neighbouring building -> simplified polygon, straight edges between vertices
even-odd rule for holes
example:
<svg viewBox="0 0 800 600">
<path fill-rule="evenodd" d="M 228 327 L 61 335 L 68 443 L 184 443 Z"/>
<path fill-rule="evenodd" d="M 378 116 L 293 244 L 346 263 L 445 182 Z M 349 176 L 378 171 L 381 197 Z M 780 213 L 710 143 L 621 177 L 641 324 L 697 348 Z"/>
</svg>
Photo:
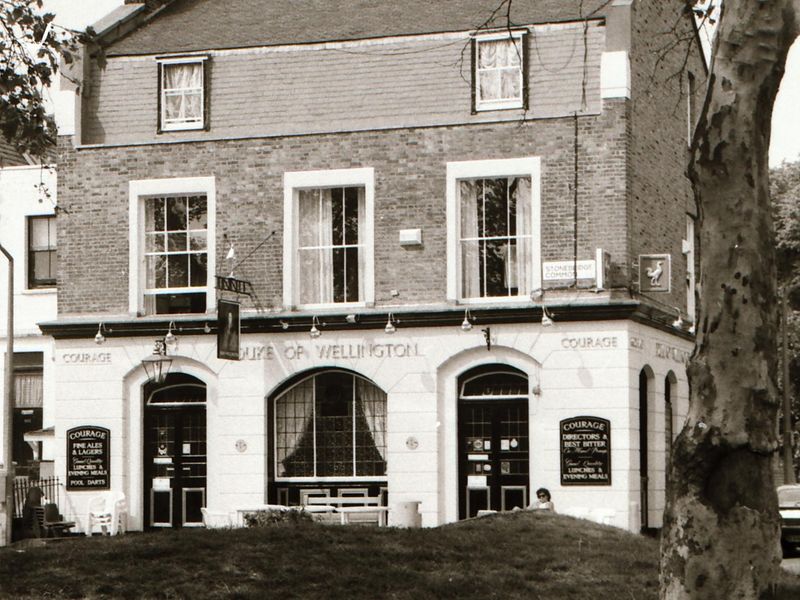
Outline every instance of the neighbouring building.
<svg viewBox="0 0 800 600">
<path fill-rule="evenodd" d="M 558 511 L 592 515 L 630 531 L 661 526 L 667 455 L 688 408 L 686 363 L 694 341 L 694 202 L 684 173 L 696 91 L 706 78 L 694 24 L 680 2 L 514 0 L 510 26 L 491 1 L 453 0 L 446 3 L 327 0 L 302 9 L 288 0 L 174 1 L 123 6 L 118 25 L 103 28 L 102 57 L 91 47 L 84 53 L 74 135 L 59 144 L 58 315 L 41 329 L 55 338 L 54 471 L 67 482 L 66 513 L 85 526 L 86 503 L 97 490 L 111 488 L 127 495 L 131 529 L 199 525 L 201 506 L 223 512 L 266 503 L 301 504 L 311 495 L 379 495 L 384 503 L 419 502 L 423 525 L 432 526 L 495 510 L 527 506 L 539 485 L 550 489 Z M 160 384 L 145 369 L 156 364 L 170 371 Z M 400 511 L 389 510 L 389 523 L 400 523 Z"/>
<path fill-rule="evenodd" d="M 54 166 L 35 164 L 17 153 L 6 143 L 0 141 L 0 242 L 14 259 L 14 331 L 12 372 L 13 390 L 12 456 L 17 476 L 36 478 L 53 474 L 53 412 L 55 392 L 53 376 L 53 338 L 42 334 L 37 323 L 56 319 L 56 264 L 57 236 L 55 211 L 56 177 Z M 8 307 L 8 260 L 0 255 L 0 369 L 5 369 Z M 5 394 L 5 380 L 0 378 L 0 394 Z M 0 447 L 0 464 L 5 465 L 4 449 Z M 0 414 L 1 426 L 6 414 Z"/>
</svg>

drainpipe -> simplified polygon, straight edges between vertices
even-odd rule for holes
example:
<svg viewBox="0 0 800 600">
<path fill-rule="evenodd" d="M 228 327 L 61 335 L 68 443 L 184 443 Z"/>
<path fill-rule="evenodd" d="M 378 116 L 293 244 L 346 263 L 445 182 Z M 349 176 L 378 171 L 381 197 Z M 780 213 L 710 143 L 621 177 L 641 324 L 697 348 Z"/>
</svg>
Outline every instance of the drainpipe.
<svg viewBox="0 0 800 600">
<path fill-rule="evenodd" d="M 7 336 L 4 378 L 3 413 L 4 417 L 3 436 L 3 454 L 5 465 L 5 472 L 0 474 L 5 476 L 5 496 L 3 500 L 5 505 L 5 537 L 1 545 L 10 545 L 12 540 L 13 513 L 14 509 L 13 494 L 14 470 L 12 460 L 12 433 L 14 394 L 13 382 L 14 306 L 13 302 L 14 294 L 14 260 L 10 253 L 0 243 L 0 251 L 6 258 L 8 262 L 7 321 L 6 338 Z"/>
</svg>

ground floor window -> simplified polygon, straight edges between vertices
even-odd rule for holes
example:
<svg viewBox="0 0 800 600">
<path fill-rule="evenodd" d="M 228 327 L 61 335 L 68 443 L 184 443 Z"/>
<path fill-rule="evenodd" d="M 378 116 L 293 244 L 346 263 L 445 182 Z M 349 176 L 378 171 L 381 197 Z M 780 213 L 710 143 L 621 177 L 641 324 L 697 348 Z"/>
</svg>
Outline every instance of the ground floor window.
<svg viewBox="0 0 800 600">
<path fill-rule="evenodd" d="M 12 453 L 12 458 L 16 465 L 16 475 L 38 476 L 38 464 L 41 457 L 41 442 L 36 442 L 33 446 L 24 440 L 24 435 L 29 432 L 40 430 L 43 425 L 43 354 L 39 352 L 14 353 L 14 387 L 15 391 L 14 402 Z"/>
<path fill-rule="evenodd" d="M 296 383 L 274 398 L 274 465 L 276 478 L 323 478 L 380 477 L 386 475 L 386 394 L 371 382 L 354 374 L 341 371 L 328 371 L 312 375 Z"/>
</svg>

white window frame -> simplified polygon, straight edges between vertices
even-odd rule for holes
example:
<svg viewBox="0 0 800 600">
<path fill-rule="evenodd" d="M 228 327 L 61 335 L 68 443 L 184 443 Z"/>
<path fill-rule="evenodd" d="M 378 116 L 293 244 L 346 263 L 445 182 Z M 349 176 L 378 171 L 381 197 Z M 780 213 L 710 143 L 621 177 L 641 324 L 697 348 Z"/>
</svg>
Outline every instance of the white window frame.
<svg viewBox="0 0 800 600">
<path fill-rule="evenodd" d="M 284 177 L 283 301 L 286 309 L 300 308 L 305 309 L 352 307 L 362 307 L 374 304 L 374 168 L 362 168 L 285 172 Z M 344 187 L 346 186 L 362 186 L 365 191 L 365 223 L 359 223 L 359 229 L 363 231 L 364 249 L 367 254 L 364 259 L 363 285 L 364 297 L 357 302 L 341 302 L 299 305 L 299 273 L 297 269 L 297 243 L 299 239 L 298 204 L 298 192 L 302 189 Z"/>
<path fill-rule="evenodd" d="M 530 300 L 529 292 L 515 296 L 472 298 L 462 298 L 460 275 L 461 269 L 461 257 L 459 245 L 460 229 L 460 208 L 458 200 L 458 182 L 463 179 L 511 177 L 529 177 L 531 181 L 531 219 L 530 228 L 532 240 L 531 245 L 531 271 L 530 275 L 531 290 L 541 289 L 541 161 L 540 157 L 525 157 L 521 158 L 450 162 L 446 165 L 447 245 L 447 301 L 463 304 L 491 304 L 515 302 L 526 299 Z"/>
<path fill-rule="evenodd" d="M 207 270 L 206 293 L 206 314 L 216 311 L 215 275 L 216 271 L 216 196 L 215 177 L 207 177 L 174 178 L 135 180 L 129 182 L 129 306 L 129 311 L 133 314 L 144 315 L 144 296 L 146 277 L 145 238 L 145 199 L 149 197 L 201 194 L 206 196 L 207 207 Z M 185 291 L 185 288 L 176 288 L 176 292 Z"/>
<path fill-rule="evenodd" d="M 169 58 L 162 58 L 158 59 L 158 67 L 160 71 L 158 95 L 160 99 L 159 129 L 162 131 L 180 131 L 204 129 L 206 120 L 206 108 L 205 104 L 206 100 L 206 75 L 205 62 L 208 56 L 189 56 L 191 57 Z M 182 123 L 167 123 L 166 118 L 166 93 L 165 84 L 166 80 L 165 71 L 167 67 L 177 65 L 185 65 L 187 64 L 199 64 L 201 72 L 200 101 L 200 106 L 201 112 L 199 121 L 194 121 Z"/>
<path fill-rule="evenodd" d="M 475 111 L 484 111 L 510 109 L 520 109 L 524 107 L 525 89 L 525 54 L 523 46 L 527 31 L 505 31 L 501 33 L 487 34 L 474 37 L 475 43 L 474 69 L 475 79 L 474 83 Z M 482 100 L 480 90 L 480 44 L 484 42 L 500 41 L 504 40 L 511 41 L 512 39 L 519 49 L 520 54 L 519 75 L 519 84 L 520 94 L 519 99 Z"/>
</svg>

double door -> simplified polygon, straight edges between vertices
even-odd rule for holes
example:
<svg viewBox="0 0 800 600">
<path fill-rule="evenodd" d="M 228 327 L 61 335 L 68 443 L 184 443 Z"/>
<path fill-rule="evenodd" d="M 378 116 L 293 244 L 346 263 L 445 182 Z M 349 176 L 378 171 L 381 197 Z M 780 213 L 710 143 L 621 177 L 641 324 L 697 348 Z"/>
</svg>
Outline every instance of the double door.
<svg viewBox="0 0 800 600">
<path fill-rule="evenodd" d="M 484 401 L 460 400 L 459 408 L 459 518 L 463 519 L 476 516 L 480 510 L 492 510 L 501 511 L 527 507 L 529 503 L 529 444 L 528 403 L 526 399 Z"/>
<path fill-rule="evenodd" d="M 144 493 L 144 507 L 145 523 L 148 528 L 173 528 L 202 525 L 202 514 L 200 509 L 205 506 L 207 454 L 206 445 L 206 413 L 204 405 L 186 405 L 177 407 L 149 406 L 145 412 Z"/>
</svg>

